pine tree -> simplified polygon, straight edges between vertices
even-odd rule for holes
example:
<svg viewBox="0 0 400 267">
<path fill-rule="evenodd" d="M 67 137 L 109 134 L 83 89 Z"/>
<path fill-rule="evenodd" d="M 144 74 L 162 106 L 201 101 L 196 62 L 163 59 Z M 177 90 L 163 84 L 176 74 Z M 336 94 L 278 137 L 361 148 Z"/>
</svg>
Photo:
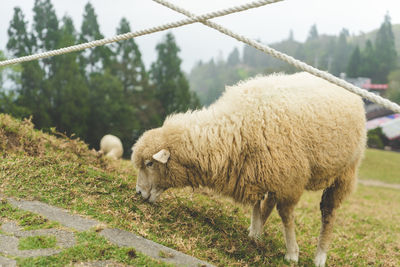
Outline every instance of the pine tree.
<svg viewBox="0 0 400 267">
<path fill-rule="evenodd" d="M 367 40 L 366 44 L 362 52 L 361 53 L 361 60 L 359 68 L 360 74 L 359 72 L 359 76 L 371 78 L 373 81 L 377 80 L 376 69 L 376 67 L 378 63 L 376 59 L 376 52 L 371 41 Z"/>
<path fill-rule="evenodd" d="M 39 128 L 47 128 L 51 126 L 51 118 L 49 114 L 50 102 L 43 93 L 45 72 L 42 69 L 37 61 L 33 61 L 29 62 L 21 63 L 21 71 L 19 76 L 14 78 L 17 85 L 17 96 L 15 100 L 16 106 L 23 107 L 23 113 L 17 115 L 24 116 L 33 115 L 33 123 Z M 7 49 L 16 57 L 23 56 L 36 50 L 34 36 L 27 32 L 27 23 L 20 8 L 15 8 L 13 17 L 8 30 L 9 40 L 7 44 Z"/>
<path fill-rule="evenodd" d="M 289 33 L 288 41 L 289 41 L 293 42 L 294 40 L 294 34 L 292 28 Z"/>
<path fill-rule="evenodd" d="M 31 36 L 32 36 L 31 40 L 33 48 L 32 50 L 36 52 L 41 51 L 49 51 L 58 48 L 59 40 L 60 38 L 59 23 L 55 10 L 50 0 L 35 0 L 33 11 L 33 26 Z M 54 91 L 51 85 L 50 78 L 55 75 L 55 69 L 54 71 L 56 57 L 51 57 L 39 61 L 39 65 L 42 70 L 43 75 L 40 87 L 38 91 L 38 102 L 41 106 L 40 113 L 36 115 L 42 118 L 46 117 L 47 125 L 38 124 L 37 126 L 41 128 L 46 128 L 55 125 L 55 123 L 52 118 L 53 116 L 55 106 L 54 99 Z M 35 114 L 33 114 L 34 118 Z"/>
<path fill-rule="evenodd" d="M 41 129 L 48 128 L 52 126 L 52 122 L 50 114 L 50 100 L 43 93 L 45 86 L 45 73 L 39 65 L 37 61 L 31 61 L 23 64 L 23 69 L 21 73 L 21 87 L 19 91 L 19 96 L 17 104 L 26 108 L 33 117 L 32 120 L 36 127 Z"/>
<path fill-rule="evenodd" d="M 133 132 L 125 133 L 126 127 L 135 128 L 137 127 L 135 120 L 131 120 L 131 117 L 134 112 L 133 107 L 125 104 L 125 98 L 122 83 L 116 77 L 106 70 L 104 73 L 94 73 L 90 76 L 89 99 L 89 116 L 87 124 L 88 126 L 88 141 L 91 146 L 98 148 L 101 137 L 109 133 L 116 135 L 126 144 L 125 140 L 132 141 Z"/>
<path fill-rule="evenodd" d="M 348 36 L 349 38 L 349 33 L 347 29 L 342 29 L 335 47 L 334 53 L 332 61 L 332 67 L 330 71 L 333 74 L 337 76 L 342 72 L 346 72 L 346 66 L 347 64 L 352 51 L 352 47 L 347 41 Z"/>
<path fill-rule="evenodd" d="M 324 52 L 326 46 L 330 46 L 328 49 L 332 51 L 334 42 L 330 39 L 329 42 L 325 42 L 328 36 L 319 36 L 316 24 L 313 24 L 310 29 L 307 39 L 303 46 L 304 50 L 304 54 L 306 62 L 314 66 L 314 67 L 324 69 L 322 68 L 328 69 L 330 59 Z"/>
<path fill-rule="evenodd" d="M 15 117 L 20 118 L 28 115 L 29 113 L 26 108 L 17 105 L 16 100 L 18 99 L 18 95 L 16 91 L 11 88 L 5 88 L 3 83 L 4 81 L 4 77 L 10 77 L 16 81 L 20 75 L 21 69 L 20 65 L 16 64 L 18 65 L 13 65 L 7 68 L 5 67 L 0 67 L 0 113 L 6 113 L 11 114 Z M 0 50 L 0 61 L 6 60 L 6 57 L 4 56 L 4 52 Z"/>
<path fill-rule="evenodd" d="M 307 41 L 312 40 L 318 39 L 319 36 L 316 24 L 313 24 L 310 29 L 309 32 L 308 36 Z"/>
<path fill-rule="evenodd" d="M 113 63 L 113 72 L 121 81 L 123 85 L 125 92 L 135 92 L 143 90 L 148 80 L 147 75 L 144 64 L 141 57 L 142 57 L 137 45 L 133 38 L 127 40 L 118 42 L 114 44 L 115 49 Z M 117 29 L 117 34 L 121 34 L 126 33 L 131 31 L 129 23 L 125 18 L 122 18 L 119 25 Z"/>
<path fill-rule="evenodd" d="M 123 86 L 125 98 L 124 99 L 124 104 L 131 107 L 130 111 L 133 112 L 130 116 L 129 121 L 125 122 L 124 135 L 130 138 L 125 144 L 131 144 L 131 142 L 142 134 L 144 130 L 160 126 L 161 120 L 157 110 L 160 110 L 160 105 L 158 101 L 155 97 L 155 93 L 154 86 L 149 86 L 149 79 L 138 47 L 134 39 L 131 39 L 119 42 L 114 45 L 114 55 L 112 67 L 112 72 L 121 82 Z M 121 34 L 132 31 L 131 30 L 129 23 L 124 17 L 120 22 L 119 26 L 117 30 L 117 34 Z M 128 127 L 126 126 L 135 126 L 136 127 Z"/>
<path fill-rule="evenodd" d="M 44 51 L 49 51 L 58 48 L 59 40 L 60 36 L 59 27 L 59 22 L 53 6 L 50 0 L 35 0 L 35 2 L 33 10 L 34 14 L 33 19 L 33 26 L 32 41 L 35 52 Z M 55 74 L 53 73 L 52 67 L 55 57 L 49 57 L 51 58 L 46 58 L 40 61 L 40 63 L 45 72 L 46 77 L 49 77 Z M 45 93 L 50 97 L 50 91 Z M 51 90 L 50 88 L 46 88 L 46 90 Z"/>
<path fill-rule="evenodd" d="M 153 63 L 151 67 L 151 80 L 155 86 L 157 99 L 159 100 L 163 108 L 161 112 L 163 118 L 174 112 L 181 112 L 193 107 L 196 101 L 191 99 L 195 97 L 195 95 L 190 94 L 188 82 L 180 68 L 181 60 L 178 55 L 180 49 L 176 44 L 174 36 L 170 33 L 168 33 L 163 41 L 156 46 L 158 56 L 156 62 Z"/>
<path fill-rule="evenodd" d="M 52 111 L 52 117 L 54 125 L 60 132 L 65 132 L 69 135 L 73 133 L 82 139 L 87 140 L 87 123 L 89 112 L 88 93 L 89 93 L 85 79 L 81 73 L 79 67 L 76 53 L 68 53 L 70 54 L 61 55 L 54 58 L 54 64 L 53 68 L 54 74 L 50 79 L 50 84 L 53 91 L 53 99 L 54 105 Z M 63 47 L 70 46 L 75 44 L 77 35 L 71 18 L 66 16 L 63 19 L 63 24 L 60 30 L 60 36 L 58 46 Z"/>
<path fill-rule="evenodd" d="M 376 82 L 386 83 L 388 74 L 395 69 L 397 61 L 397 53 L 395 47 L 395 42 L 394 35 L 392 29 L 390 14 L 386 14 L 383 22 L 380 28 L 377 33 L 375 43 L 375 50 L 376 54 L 377 64 L 375 68 L 376 77 L 375 78 Z"/>
<path fill-rule="evenodd" d="M 53 6 L 50 0 L 35 0 L 34 8 L 33 9 L 34 13 L 33 22 L 33 27 L 35 31 L 35 37 L 37 50 L 51 50 L 57 48 L 60 36 L 59 31 L 59 22 Z"/>
<path fill-rule="evenodd" d="M 348 63 L 346 72 L 348 77 L 350 77 L 354 78 L 360 76 L 361 57 L 361 54 L 359 46 L 356 46 L 353 51 L 350 57 L 350 59 Z"/>
<path fill-rule="evenodd" d="M 97 148 L 102 136 L 109 133 L 114 134 L 123 139 L 118 127 L 128 122 L 126 121 L 125 114 L 131 115 L 131 112 L 121 113 L 121 111 L 127 108 L 123 91 L 123 86 L 119 79 L 111 73 L 112 65 L 111 60 L 113 54 L 110 48 L 106 46 L 100 46 L 80 53 L 79 60 L 80 69 L 84 76 L 87 82 L 88 92 L 88 108 L 89 110 L 87 124 L 88 129 L 87 134 L 87 140 L 90 145 Z M 104 38 L 100 31 L 100 29 L 95 12 L 94 8 L 91 3 L 86 3 L 79 39 L 79 43 L 88 42 Z"/>
<path fill-rule="evenodd" d="M 231 66 L 235 66 L 240 63 L 240 58 L 239 51 L 237 47 L 235 47 L 233 51 L 229 54 L 227 61 L 227 65 Z"/>
<path fill-rule="evenodd" d="M 87 74 L 87 76 L 94 72 L 102 72 L 109 67 L 110 63 L 110 59 L 112 55 L 110 48 L 106 46 L 99 46 L 92 49 L 82 52 L 79 58 L 81 67 L 83 72 Z M 95 13 L 94 7 L 88 2 L 85 7 L 85 11 L 83 17 L 79 42 L 82 43 L 88 42 L 104 38 L 105 37 L 101 34 L 99 25 L 97 21 L 97 16 Z"/>
<path fill-rule="evenodd" d="M 16 57 L 24 56 L 30 54 L 32 51 L 31 39 L 27 31 L 27 21 L 25 21 L 25 17 L 22 11 L 19 7 L 14 7 L 14 13 L 13 18 L 10 22 L 10 25 L 8 29 L 8 34 L 9 38 L 7 43 L 7 47 L 8 51 Z"/>
<path fill-rule="evenodd" d="M 142 123 L 140 121 L 143 116 L 140 111 L 140 107 L 145 106 L 144 91 L 148 89 L 148 76 L 146 72 L 144 64 L 142 60 L 140 51 L 134 39 L 128 39 L 128 40 L 117 42 L 114 46 L 111 73 L 121 82 L 123 89 L 123 98 L 120 99 L 121 113 L 118 117 L 119 123 L 118 130 L 127 156 L 133 141 L 141 134 Z M 123 34 L 131 31 L 130 25 L 127 19 L 122 18 L 117 29 L 117 34 Z M 144 116 L 148 116 L 147 112 Z"/>
</svg>

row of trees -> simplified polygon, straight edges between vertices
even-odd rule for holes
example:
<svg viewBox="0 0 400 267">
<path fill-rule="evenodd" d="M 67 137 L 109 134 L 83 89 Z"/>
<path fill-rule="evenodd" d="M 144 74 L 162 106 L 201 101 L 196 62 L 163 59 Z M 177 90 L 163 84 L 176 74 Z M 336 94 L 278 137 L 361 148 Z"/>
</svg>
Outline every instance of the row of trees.
<svg viewBox="0 0 400 267">
<path fill-rule="evenodd" d="M 351 77 L 368 77 L 377 83 L 387 83 L 389 73 L 394 70 L 397 66 L 398 57 L 395 46 L 395 40 L 389 15 L 386 15 L 384 21 L 377 32 L 374 44 L 369 38 L 366 42 L 363 49 L 360 49 L 359 44 L 354 48 L 347 67 L 347 74 Z"/>
<path fill-rule="evenodd" d="M 173 112 L 178 112 L 197 107 L 199 102 L 196 96 L 189 91 L 189 84 L 180 68 L 181 60 L 178 56 L 180 50 L 172 34 L 168 33 L 156 47 L 158 56 L 148 72 L 145 68 L 138 46 L 133 39 L 119 42 L 109 46 L 102 46 L 78 53 L 72 53 L 31 62 L 23 63 L 10 76 L 14 87 L 1 90 L 0 99 L 0 112 L 10 113 L 17 117 L 33 116 L 33 121 L 38 128 L 45 129 L 52 127 L 69 135 L 73 133 L 89 143 L 93 147 L 97 147 L 100 139 L 104 134 L 111 133 L 120 136 L 127 152 L 134 141 L 144 130 L 159 126 L 167 115 Z M 15 57 L 46 51 L 103 38 L 93 6 L 89 2 L 85 7 L 81 29 L 77 31 L 71 18 L 65 15 L 60 21 L 50 0 L 36 0 L 33 9 L 34 14 L 31 30 L 20 8 L 16 7 L 8 31 L 9 39 L 7 45 L 8 52 Z M 120 34 L 132 31 L 129 22 L 123 17 L 115 33 Z"/>
<path fill-rule="evenodd" d="M 319 34 L 316 25 L 311 26 L 306 41 L 302 43 L 295 40 L 291 31 L 287 39 L 270 46 L 320 69 L 325 70 L 337 76 L 346 72 L 348 77 L 370 77 L 374 83 L 386 83 L 389 73 L 395 69 L 398 59 L 395 47 L 395 40 L 389 15 L 386 15 L 380 29 L 372 34 L 366 34 L 359 36 L 350 36 L 348 29 L 343 29 L 338 36 L 324 35 Z M 191 87 L 198 95 L 202 103 L 207 105 L 213 102 L 221 93 L 225 84 L 233 84 L 242 79 L 262 73 L 283 72 L 292 73 L 298 70 L 294 67 L 282 61 L 265 54 L 252 47 L 244 46 L 241 54 L 236 47 L 229 55 L 226 60 L 221 57 L 205 62 L 199 62 L 192 70 L 189 76 Z M 359 60 L 354 59 L 358 52 Z"/>
</svg>

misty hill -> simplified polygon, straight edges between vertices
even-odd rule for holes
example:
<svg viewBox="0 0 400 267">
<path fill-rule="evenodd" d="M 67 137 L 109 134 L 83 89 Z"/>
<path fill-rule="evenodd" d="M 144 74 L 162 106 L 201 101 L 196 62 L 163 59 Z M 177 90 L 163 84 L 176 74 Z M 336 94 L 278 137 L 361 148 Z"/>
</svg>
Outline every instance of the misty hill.
<svg viewBox="0 0 400 267">
<path fill-rule="evenodd" d="M 202 104 L 208 105 L 218 98 L 224 89 L 225 85 L 230 85 L 234 84 L 238 81 L 259 74 L 266 74 L 274 72 L 281 72 L 292 73 L 298 71 L 296 68 L 284 62 L 274 58 L 246 45 L 240 52 L 236 47 L 226 58 L 212 59 L 207 62 L 198 62 L 193 68 L 188 76 L 191 89 L 196 92 Z M 274 48 L 320 69 L 325 70 L 337 76 L 341 73 L 345 73 L 350 58 L 357 45 L 363 49 L 367 40 L 375 41 L 378 29 L 370 32 L 351 36 L 347 30 L 343 29 L 339 35 L 329 35 L 323 34 L 319 35 L 315 25 L 310 30 L 309 36 L 305 42 L 299 42 L 293 39 L 292 33 L 286 40 L 275 43 L 269 45 Z M 400 55 L 400 25 L 393 25 L 392 29 L 395 39 L 397 54 Z"/>
<path fill-rule="evenodd" d="M 350 42 L 357 44 L 361 47 L 364 47 L 367 40 L 375 40 L 378 29 L 377 29 L 367 33 L 359 33 L 361 34 L 355 36 L 351 36 L 349 39 Z M 393 26 L 392 24 L 392 29 L 395 39 L 395 45 L 398 55 L 400 55 L 400 24 L 394 24 Z"/>
</svg>

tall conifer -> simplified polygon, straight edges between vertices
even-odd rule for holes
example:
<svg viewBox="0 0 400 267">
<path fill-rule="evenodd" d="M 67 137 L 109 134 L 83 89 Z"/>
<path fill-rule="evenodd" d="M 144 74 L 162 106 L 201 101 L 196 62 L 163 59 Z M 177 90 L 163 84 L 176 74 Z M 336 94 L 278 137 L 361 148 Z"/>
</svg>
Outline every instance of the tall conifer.
<svg viewBox="0 0 400 267">
<path fill-rule="evenodd" d="M 375 43 L 375 52 L 377 63 L 375 70 L 376 74 L 375 81 L 384 83 L 388 82 L 387 77 L 391 71 L 395 69 L 397 61 L 397 53 L 395 47 L 395 42 L 394 35 L 392 29 L 390 14 L 386 14 L 383 22 L 380 27 L 377 33 Z"/>
<path fill-rule="evenodd" d="M 163 108 L 161 113 L 163 118 L 172 113 L 186 111 L 187 109 L 195 107 L 199 103 L 196 96 L 189 91 L 189 86 L 188 82 L 180 68 L 181 60 L 178 55 L 180 50 L 175 41 L 174 36 L 169 32 L 165 37 L 163 41 L 156 46 L 157 54 L 158 54 L 157 59 L 151 66 L 151 80 L 156 89 L 156 96 Z"/>
</svg>

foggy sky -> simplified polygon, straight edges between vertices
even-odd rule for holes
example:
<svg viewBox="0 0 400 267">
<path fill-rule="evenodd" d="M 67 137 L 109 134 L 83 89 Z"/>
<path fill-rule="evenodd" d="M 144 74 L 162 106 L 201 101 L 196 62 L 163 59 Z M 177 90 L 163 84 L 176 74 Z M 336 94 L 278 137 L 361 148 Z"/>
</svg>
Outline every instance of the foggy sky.
<svg viewBox="0 0 400 267">
<path fill-rule="evenodd" d="M 400 24 L 400 0 L 394 0 L 289 0 L 231 15 L 213 20 L 232 30 L 251 38 L 260 40 L 264 43 L 272 43 L 288 38 L 290 30 L 294 30 L 294 40 L 302 41 L 306 39 L 311 25 L 317 24 L 319 34 L 339 34 L 342 28 L 347 28 L 351 34 L 357 34 L 379 28 L 387 11 L 392 19 L 392 24 Z M 90 0 L 96 12 L 101 31 L 106 38 L 116 35 L 116 29 L 122 17 L 128 18 L 133 31 L 179 20 L 185 17 L 150 0 Z M 198 60 L 207 61 L 218 55 L 227 56 L 234 46 L 242 48 L 243 44 L 201 24 L 194 24 L 171 30 L 175 36 L 178 45 L 181 49 L 180 56 L 183 60 L 182 66 L 185 71 L 189 71 Z M 0 49 L 4 51 L 8 37 L 7 31 L 15 6 L 21 7 L 28 21 L 32 23 L 32 10 L 35 0 L 0 0 Z M 199 15 L 204 13 L 249 2 L 242 0 L 169 0 Z M 81 24 L 84 7 L 87 1 L 79 0 L 52 0 L 59 19 L 66 14 L 72 17 L 76 28 L 79 32 Z M 142 36 L 135 39 L 143 56 L 147 68 L 156 58 L 155 46 L 167 32 L 162 32 L 146 36 Z"/>
</svg>

